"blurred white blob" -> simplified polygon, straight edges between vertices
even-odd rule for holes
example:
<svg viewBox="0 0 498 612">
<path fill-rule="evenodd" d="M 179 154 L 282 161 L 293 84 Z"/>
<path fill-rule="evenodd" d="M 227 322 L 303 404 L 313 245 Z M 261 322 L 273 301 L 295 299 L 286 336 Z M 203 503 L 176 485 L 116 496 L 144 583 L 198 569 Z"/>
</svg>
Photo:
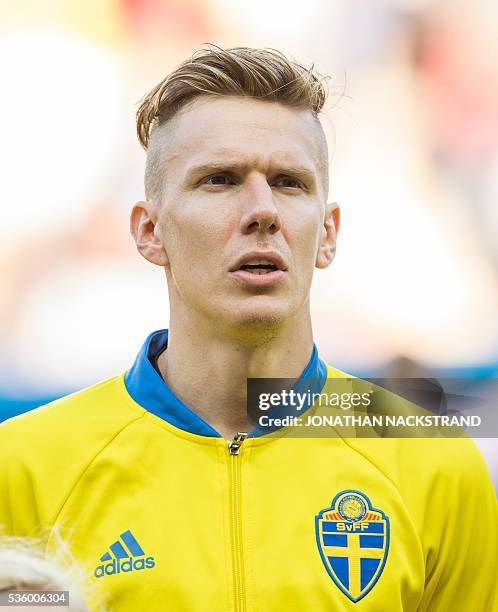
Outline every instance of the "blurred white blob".
<svg viewBox="0 0 498 612">
<path fill-rule="evenodd" d="M 490 168 L 483 185 L 483 199 L 481 207 L 479 210 L 482 216 L 479 220 L 481 224 L 487 247 L 494 258 L 496 267 L 498 267 L 498 152 L 490 166 Z"/>
<path fill-rule="evenodd" d="M 336 281 L 349 305 L 348 318 L 354 314 L 364 321 L 369 321 L 370 335 L 377 335 L 381 345 L 387 342 L 393 352 L 434 364 L 453 365 L 484 361 L 495 357 L 498 338 L 498 296 L 493 273 L 483 256 L 479 244 L 458 208 L 442 210 L 449 203 L 446 195 L 423 185 L 400 164 L 400 160 L 379 148 L 376 155 L 370 155 L 364 160 L 356 159 L 353 167 L 349 168 L 349 201 L 345 203 L 344 223 Z"/>
<path fill-rule="evenodd" d="M 244 29 L 254 34 L 263 34 L 271 36 L 271 39 L 280 38 L 282 34 L 288 45 L 294 35 L 302 35 L 307 23 L 311 25 L 316 24 L 317 16 L 323 9 L 325 2 L 321 0 L 308 0 L 302 3 L 294 3 L 291 8 L 286 0 L 275 0 L 271 2 L 264 0 L 254 0 L 250 2 L 227 0 L 217 0 L 217 4 L 229 11 L 232 21 L 236 24 L 243 25 Z"/>
<path fill-rule="evenodd" d="M 123 104 L 123 77 L 118 63 L 108 51 L 72 32 L 60 30 L 25 29 L 8 33 L 0 41 L 0 72 L 2 76 L 2 95 L 0 99 L 0 114 L 2 118 L 2 138 L 0 142 L 0 166 L 2 170 L 2 222 L 0 226 L 0 241 L 19 239 L 19 232 L 51 230 L 71 222 L 77 224 L 88 202 L 98 195 L 101 184 L 114 169 L 113 159 L 122 148 Z"/>
<path fill-rule="evenodd" d="M 30 392 L 49 393 L 83 387 L 119 373 L 130 367 L 144 339 L 151 331 L 168 326 L 169 314 L 166 281 L 162 270 L 136 258 L 138 262 L 125 265 L 116 260 L 84 261 L 74 259 L 64 262 L 50 273 L 28 294 L 18 321 L 9 364 L 12 371 L 17 373 L 16 389 L 30 388 Z"/>
<path fill-rule="evenodd" d="M 358 128 L 349 123 L 349 143 L 339 132 L 337 155 L 332 167 L 332 195 L 341 203 L 343 210 L 338 245 L 338 257 L 331 270 L 317 275 L 313 301 L 315 314 L 314 325 L 323 354 L 338 366 L 358 363 L 368 366 L 396 355 L 403 355 L 432 366 L 458 366 L 492 361 L 498 354 L 498 289 L 495 272 L 482 247 L 475 223 L 461 199 L 436 171 L 429 158 L 423 112 L 416 100 L 405 95 L 416 87 L 416 82 L 406 67 L 401 65 L 387 70 L 372 70 L 369 76 L 356 85 L 354 115 Z M 343 128 L 339 120 L 336 124 L 340 132 Z"/>
</svg>

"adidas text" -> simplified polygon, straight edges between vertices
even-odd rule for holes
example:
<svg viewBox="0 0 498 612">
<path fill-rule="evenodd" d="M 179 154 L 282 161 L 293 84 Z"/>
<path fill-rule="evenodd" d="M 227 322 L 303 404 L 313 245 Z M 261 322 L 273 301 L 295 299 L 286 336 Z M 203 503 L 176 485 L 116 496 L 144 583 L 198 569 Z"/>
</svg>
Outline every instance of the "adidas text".
<svg viewBox="0 0 498 612">
<path fill-rule="evenodd" d="M 111 562 L 104 565 L 100 565 L 96 567 L 94 573 L 95 577 L 99 578 L 105 575 L 111 575 L 123 572 L 128 572 L 146 569 L 152 569 L 155 565 L 155 558 L 152 556 L 135 559 L 134 558 L 118 559 L 113 559 Z"/>
</svg>

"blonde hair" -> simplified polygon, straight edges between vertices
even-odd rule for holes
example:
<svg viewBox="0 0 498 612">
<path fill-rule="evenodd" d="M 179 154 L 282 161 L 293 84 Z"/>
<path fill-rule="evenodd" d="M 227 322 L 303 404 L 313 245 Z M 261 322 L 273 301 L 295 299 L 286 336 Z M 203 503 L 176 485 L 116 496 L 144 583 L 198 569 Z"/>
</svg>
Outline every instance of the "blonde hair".
<svg viewBox="0 0 498 612">
<path fill-rule="evenodd" d="M 35 539 L 3 536 L 0 540 L 0 592 L 10 590 L 69 591 L 69 612 L 87 612 L 88 608 L 85 602 L 90 594 L 86 575 L 76 562 L 70 551 L 68 546 L 62 539 L 58 538 L 58 552 L 51 555 L 43 551 L 42 542 Z"/>
<path fill-rule="evenodd" d="M 237 47 L 225 49 L 211 45 L 203 49 L 199 50 L 181 64 L 145 95 L 140 104 L 136 116 L 138 138 L 145 150 L 148 146 L 151 131 L 168 120 L 190 101 L 201 95 L 240 96 L 278 102 L 291 107 L 309 110 L 316 118 L 322 109 L 326 99 L 326 91 L 323 83 L 324 79 L 314 71 L 313 65 L 308 69 L 293 61 L 277 50 L 243 47 Z"/>
<path fill-rule="evenodd" d="M 313 65 L 308 69 L 276 50 L 259 48 L 237 47 L 224 49 L 213 45 L 209 45 L 195 53 L 181 64 L 145 95 L 140 104 L 136 116 L 137 135 L 144 150 L 148 149 L 153 132 L 173 117 L 177 112 L 195 99 L 203 95 L 218 96 L 237 96 L 275 102 L 296 109 L 309 111 L 316 119 L 324 105 L 327 95 L 324 83 L 325 79 L 315 71 Z M 155 150 L 148 153 L 145 177 L 146 194 L 160 195 L 162 165 L 159 151 Z"/>
</svg>

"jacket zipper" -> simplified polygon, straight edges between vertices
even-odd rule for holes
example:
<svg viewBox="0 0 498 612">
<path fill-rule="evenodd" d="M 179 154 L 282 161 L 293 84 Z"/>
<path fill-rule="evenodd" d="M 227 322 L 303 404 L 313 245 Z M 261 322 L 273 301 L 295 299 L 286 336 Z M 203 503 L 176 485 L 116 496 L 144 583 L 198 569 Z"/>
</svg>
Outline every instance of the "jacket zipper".
<svg viewBox="0 0 498 612">
<path fill-rule="evenodd" d="M 234 601 L 234 612 L 244 612 L 246 608 L 245 603 L 245 590 L 243 564 L 242 541 L 241 497 L 241 469 L 239 456 L 241 452 L 241 448 L 244 441 L 247 437 L 247 433 L 242 433 L 238 432 L 228 443 L 229 459 L 230 514 L 231 518 L 232 546 Z"/>
</svg>

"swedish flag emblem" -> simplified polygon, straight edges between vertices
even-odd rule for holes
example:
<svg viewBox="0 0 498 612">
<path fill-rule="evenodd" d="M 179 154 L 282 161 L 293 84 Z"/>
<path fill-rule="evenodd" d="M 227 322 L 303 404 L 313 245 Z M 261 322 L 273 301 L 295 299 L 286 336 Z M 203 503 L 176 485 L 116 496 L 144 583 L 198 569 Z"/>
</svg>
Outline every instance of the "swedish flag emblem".
<svg viewBox="0 0 498 612">
<path fill-rule="evenodd" d="M 320 511 L 316 518 L 316 535 L 318 548 L 325 567 L 331 578 L 341 591 L 353 602 L 359 601 L 374 587 L 384 568 L 388 554 L 390 530 L 389 520 L 382 510 L 373 508 L 368 497 L 357 490 L 345 490 L 335 496 L 330 507 Z"/>
</svg>

